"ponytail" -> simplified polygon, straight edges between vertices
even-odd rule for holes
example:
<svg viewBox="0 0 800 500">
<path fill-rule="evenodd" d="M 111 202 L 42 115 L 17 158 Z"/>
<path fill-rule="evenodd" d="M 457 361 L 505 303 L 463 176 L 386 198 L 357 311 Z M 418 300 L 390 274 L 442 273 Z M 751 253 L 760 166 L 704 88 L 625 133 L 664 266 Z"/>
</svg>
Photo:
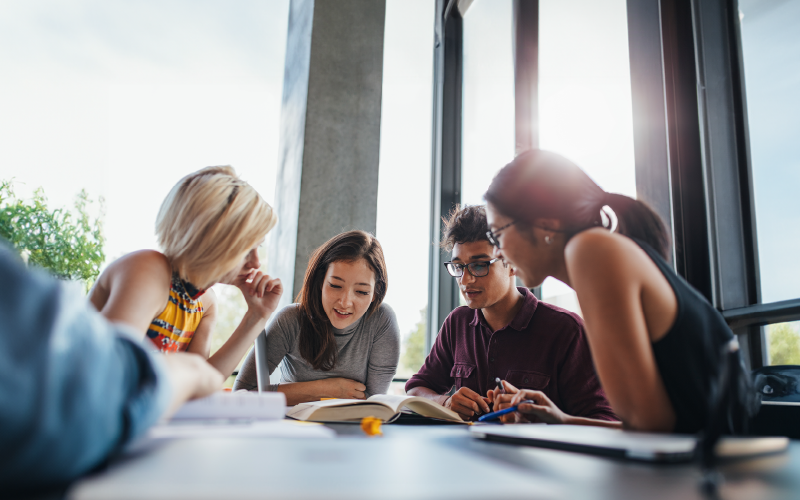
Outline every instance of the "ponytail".
<svg viewBox="0 0 800 500">
<path fill-rule="evenodd" d="M 604 199 L 605 204 L 613 210 L 617 217 L 617 232 L 623 235 L 643 241 L 659 253 L 666 261 L 670 262 L 670 243 L 667 230 L 664 223 L 658 214 L 647 204 L 639 200 L 620 194 L 607 193 Z"/>
<path fill-rule="evenodd" d="M 592 227 L 605 227 L 603 206 L 609 206 L 617 216 L 617 232 L 646 243 L 659 253 L 665 260 L 669 261 L 670 245 L 668 234 L 662 220 L 647 204 L 624 195 L 607 193 L 573 162 L 555 153 L 534 149 L 522 153 L 498 172 L 483 197 L 500 212 L 516 221 L 531 224 L 538 218 L 553 218 L 561 221 L 563 231 L 568 234 L 574 234 Z"/>
</svg>

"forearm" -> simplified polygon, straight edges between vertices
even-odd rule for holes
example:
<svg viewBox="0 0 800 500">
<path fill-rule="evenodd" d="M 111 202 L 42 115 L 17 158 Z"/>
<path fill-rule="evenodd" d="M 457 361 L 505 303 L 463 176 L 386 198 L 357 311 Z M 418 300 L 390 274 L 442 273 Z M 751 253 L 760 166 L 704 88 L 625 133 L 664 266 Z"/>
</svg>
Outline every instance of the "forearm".
<svg viewBox="0 0 800 500">
<path fill-rule="evenodd" d="M 331 398 L 336 397 L 330 389 L 326 379 L 304 382 L 282 383 L 278 386 L 277 391 L 285 394 L 288 406 L 292 406 L 301 403 L 320 400 L 322 398 L 329 397 Z"/>
<path fill-rule="evenodd" d="M 579 417 L 568 415 L 563 424 L 572 425 L 583 425 L 605 427 L 619 429 L 623 429 L 622 422 L 616 421 L 601 420 L 583 417 Z"/>
<path fill-rule="evenodd" d="M 431 400 L 439 404 L 444 406 L 444 405 L 448 398 L 447 394 L 442 395 L 426 387 L 421 386 L 417 386 L 407 391 L 408 395 L 426 398 Z"/>
<path fill-rule="evenodd" d="M 241 322 L 231 336 L 215 354 L 208 359 L 208 363 L 213 366 L 226 377 L 230 376 L 254 341 L 256 337 L 264 328 L 267 318 L 263 318 L 253 314 L 248 311 L 245 315 Z"/>
</svg>

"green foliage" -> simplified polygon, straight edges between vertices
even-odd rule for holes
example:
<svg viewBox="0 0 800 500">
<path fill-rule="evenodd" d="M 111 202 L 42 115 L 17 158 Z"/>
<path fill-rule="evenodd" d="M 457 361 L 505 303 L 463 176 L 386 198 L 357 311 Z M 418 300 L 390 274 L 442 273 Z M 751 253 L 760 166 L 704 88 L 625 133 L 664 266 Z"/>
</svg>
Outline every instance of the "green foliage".
<svg viewBox="0 0 800 500">
<path fill-rule="evenodd" d="M 775 365 L 779 365 L 800 364 L 800 334 L 796 328 L 796 323 L 781 323 L 767 326 L 767 333 L 770 364 Z"/>
<path fill-rule="evenodd" d="M 82 281 L 87 291 L 99 275 L 100 267 L 106 258 L 103 249 L 105 241 L 99 217 L 92 221 L 87 211 L 87 205 L 92 203 L 83 189 L 74 204 L 74 213 L 64 209 L 49 210 L 44 192 L 41 188 L 37 189 L 32 200 L 28 201 L 16 199 L 11 181 L 1 181 L 0 186 L 0 236 L 8 241 L 28 263 L 44 268 L 60 279 Z M 99 201 L 102 213 L 103 202 L 102 197 Z"/>
<path fill-rule="evenodd" d="M 401 369 L 403 375 L 413 375 L 419 370 L 425 360 L 426 355 L 425 344 L 427 308 L 421 309 L 421 320 L 417 324 L 415 330 L 410 333 L 405 340 L 404 350 L 401 360 Z"/>
<path fill-rule="evenodd" d="M 213 287 L 215 293 L 217 298 L 216 315 L 216 322 L 212 333 L 210 353 L 213 355 L 218 349 L 222 347 L 239 325 L 248 309 L 247 304 L 241 292 L 237 287 L 228 285 L 220 284 Z"/>
</svg>

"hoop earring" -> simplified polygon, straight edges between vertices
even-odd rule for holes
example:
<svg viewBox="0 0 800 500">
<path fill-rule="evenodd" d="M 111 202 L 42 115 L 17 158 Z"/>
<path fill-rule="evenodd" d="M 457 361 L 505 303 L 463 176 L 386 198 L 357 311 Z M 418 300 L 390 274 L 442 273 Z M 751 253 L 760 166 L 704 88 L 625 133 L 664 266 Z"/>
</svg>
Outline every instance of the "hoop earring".
<svg viewBox="0 0 800 500">
<path fill-rule="evenodd" d="M 552 237 L 549 235 L 545 235 L 544 239 L 546 244 L 548 245 L 552 244 Z"/>
</svg>

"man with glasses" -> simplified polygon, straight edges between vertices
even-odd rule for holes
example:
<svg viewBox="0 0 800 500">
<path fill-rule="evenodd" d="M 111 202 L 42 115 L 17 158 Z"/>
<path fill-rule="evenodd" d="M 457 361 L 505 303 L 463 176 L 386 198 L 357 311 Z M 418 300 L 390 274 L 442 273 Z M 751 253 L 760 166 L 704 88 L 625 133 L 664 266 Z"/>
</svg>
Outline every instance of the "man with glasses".
<svg viewBox="0 0 800 500">
<path fill-rule="evenodd" d="M 456 412 L 466 420 L 472 420 L 490 411 L 497 377 L 517 388 L 541 391 L 542 421 L 553 423 L 577 423 L 582 419 L 617 420 L 602 390 L 593 366 L 581 318 L 575 314 L 540 301 L 527 288 L 515 286 L 515 271 L 500 260 L 492 257 L 492 234 L 488 231 L 484 206 L 468 206 L 454 210 L 444 224 L 442 248 L 452 252 L 451 261 L 444 264 L 456 281 L 467 306 L 455 309 L 446 319 L 431 351 L 421 369 L 405 385 L 407 394 L 429 398 Z"/>
</svg>

